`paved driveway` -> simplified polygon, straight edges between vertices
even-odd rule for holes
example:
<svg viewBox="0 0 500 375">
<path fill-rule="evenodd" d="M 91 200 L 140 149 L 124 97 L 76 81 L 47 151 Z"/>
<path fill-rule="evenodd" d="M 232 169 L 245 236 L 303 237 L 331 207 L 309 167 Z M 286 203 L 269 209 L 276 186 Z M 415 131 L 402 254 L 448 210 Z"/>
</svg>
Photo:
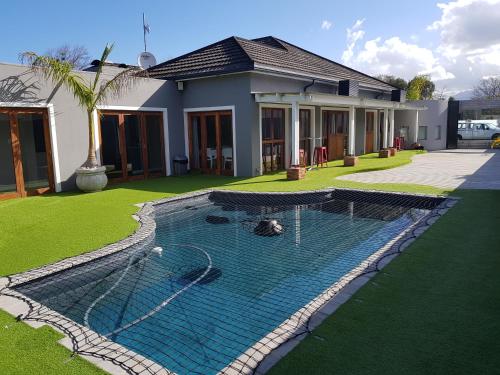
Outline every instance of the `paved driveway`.
<svg viewBox="0 0 500 375">
<path fill-rule="evenodd" d="M 408 183 L 434 186 L 440 188 L 459 189 L 500 189 L 500 150 L 478 149 L 461 149 L 459 150 L 448 150 L 436 151 L 414 156 L 412 164 L 388 170 L 354 174 L 338 177 L 340 179 L 368 183 Z"/>
</svg>

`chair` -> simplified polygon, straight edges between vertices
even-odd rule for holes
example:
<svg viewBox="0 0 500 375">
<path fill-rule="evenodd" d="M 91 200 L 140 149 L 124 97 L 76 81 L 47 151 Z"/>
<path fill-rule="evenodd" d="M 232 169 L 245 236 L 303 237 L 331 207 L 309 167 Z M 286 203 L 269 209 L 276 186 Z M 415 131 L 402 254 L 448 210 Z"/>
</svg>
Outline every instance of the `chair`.
<svg viewBox="0 0 500 375">
<path fill-rule="evenodd" d="M 305 167 L 307 163 L 307 158 L 306 153 L 304 149 L 299 149 L 299 164 L 301 167 Z M 292 165 L 292 156 L 290 153 L 290 165 Z"/>
<path fill-rule="evenodd" d="M 214 169 L 215 165 L 216 167 L 217 153 L 217 149 L 207 148 L 207 159 L 209 166 L 210 169 Z"/>
<path fill-rule="evenodd" d="M 228 169 L 233 169 L 233 149 L 230 147 L 224 147 L 222 149 L 223 169 L 227 169 L 226 168 L 226 166 L 229 162 L 230 168 L 227 168 Z"/>
</svg>

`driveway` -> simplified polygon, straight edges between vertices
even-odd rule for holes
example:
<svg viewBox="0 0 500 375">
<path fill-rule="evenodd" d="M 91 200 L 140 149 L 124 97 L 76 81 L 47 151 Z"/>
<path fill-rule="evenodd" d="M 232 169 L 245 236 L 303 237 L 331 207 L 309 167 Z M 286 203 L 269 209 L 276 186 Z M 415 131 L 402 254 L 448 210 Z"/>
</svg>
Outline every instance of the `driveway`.
<svg viewBox="0 0 500 375">
<path fill-rule="evenodd" d="M 480 149 L 459 149 L 455 150 L 442 150 L 414 156 L 412 163 L 404 166 L 388 170 L 354 174 L 338 177 L 338 179 L 367 183 L 404 183 L 426 185 L 449 189 L 500 189 L 500 150 Z"/>
</svg>

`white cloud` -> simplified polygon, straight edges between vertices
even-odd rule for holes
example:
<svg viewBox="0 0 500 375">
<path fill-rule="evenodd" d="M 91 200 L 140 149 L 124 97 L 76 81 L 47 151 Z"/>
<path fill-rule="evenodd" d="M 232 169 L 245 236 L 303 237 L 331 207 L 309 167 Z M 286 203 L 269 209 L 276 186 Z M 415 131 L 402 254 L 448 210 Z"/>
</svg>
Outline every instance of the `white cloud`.
<svg viewBox="0 0 500 375">
<path fill-rule="evenodd" d="M 430 74 L 433 80 L 440 80 L 454 78 L 453 74 L 440 65 L 438 60 L 434 55 L 432 51 L 414 44 L 407 43 L 403 41 L 398 37 L 393 37 L 383 41 L 379 38 L 367 41 L 361 49 L 352 60 L 354 66 L 368 73 L 376 75 L 381 74 L 389 74 L 399 76 L 408 79 L 412 78 L 415 74 Z"/>
<path fill-rule="evenodd" d="M 351 28 L 347 28 L 346 33 L 347 31 L 347 46 L 346 50 L 342 53 L 342 61 L 346 64 L 350 62 L 352 58 L 354 53 L 354 49 L 356 46 L 357 42 L 363 38 L 365 34 L 364 30 L 360 29 L 364 22 L 366 20 L 364 19 L 358 19 Z"/>
<path fill-rule="evenodd" d="M 439 88 L 446 87 L 451 93 L 470 89 L 484 76 L 500 75 L 500 15 L 500 0 L 457 0 L 436 4 L 441 11 L 441 16 L 427 27 L 428 31 L 438 33 L 438 48 L 432 48 L 430 43 L 426 46 L 419 45 L 420 36 L 413 34 L 407 42 L 396 36 L 385 39 L 377 38 L 369 40 L 361 46 L 358 42 L 366 35 L 361 29 L 363 21 L 347 30 L 346 48 L 342 55 L 342 62 L 370 74 L 390 74 L 409 79 L 418 74 L 430 74 Z M 354 33 L 361 31 L 361 35 Z"/>
<path fill-rule="evenodd" d="M 330 30 L 330 29 L 332 26 L 333 25 L 331 21 L 325 20 L 323 20 L 321 24 L 321 29 L 326 30 Z"/>
</svg>

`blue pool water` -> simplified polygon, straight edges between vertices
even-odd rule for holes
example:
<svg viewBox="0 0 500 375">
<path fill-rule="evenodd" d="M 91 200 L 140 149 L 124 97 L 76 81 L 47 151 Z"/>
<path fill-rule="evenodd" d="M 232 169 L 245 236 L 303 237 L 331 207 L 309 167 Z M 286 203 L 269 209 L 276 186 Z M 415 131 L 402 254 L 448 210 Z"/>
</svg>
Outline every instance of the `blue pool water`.
<svg viewBox="0 0 500 375">
<path fill-rule="evenodd" d="M 158 206 L 156 210 L 157 227 L 155 237 L 151 242 L 110 265 L 95 268 L 77 277 L 30 290 L 26 294 L 55 310 L 179 374 L 215 374 L 229 364 L 250 347 L 410 225 L 427 213 L 425 209 L 325 198 L 319 203 L 310 200 L 305 204 L 273 205 L 273 199 L 252 205 L 215 202 L 205 195 L 189 201 Z M 276 219 L 284 228 L 283 234 L 270 237 L 256 235 L 253 230 L 261 219 Z M 225 223 L 207 223 L 207 216 L 224 217 Z"/>
</svg>

